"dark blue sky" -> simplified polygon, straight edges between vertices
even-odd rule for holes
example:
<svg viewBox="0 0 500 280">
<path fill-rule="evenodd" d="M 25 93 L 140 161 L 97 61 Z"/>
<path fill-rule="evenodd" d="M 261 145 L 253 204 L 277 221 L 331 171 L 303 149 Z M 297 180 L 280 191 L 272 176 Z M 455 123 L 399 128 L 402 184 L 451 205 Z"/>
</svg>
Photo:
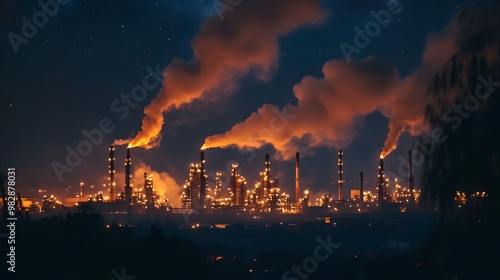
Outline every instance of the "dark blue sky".
<svg viewBox="0 0 500 280">
<path fill-rule="evenodd" d="M 15 165 L 22 187 L 61 188 L 84 180 L 90 184 L 105 183 L 98 180 L 107 174 L 107 148 L 115 139 L 128 137 L 140 129 L 144 108 L 158 91 L 153 91 L 122 121 L 110 110 L 110 103 L 140 84 L 148 66 L 165 68 L 175 56 L 189 61 L 193 56 L 190 43 L 203 21 L 211 16 L 217 16 L 212 0 L 156 1 L 73 1 L 61 6 L 59 12 L 25 44 L 20 44 L 17 55 L 9 40 L 10 31 L 20 35 L 24 16 L 30 19 L 42 8 L 34 1 L 20 1 L 8 0 L 0 3 L 0 54 L 0 102 L 2 137 L 0 155 L 2 170 Z M 151 150 L 133 149 L 133 156 L 152 166 L 155 171 L 169 172 L 180 185 L 186 178 L 189 163 L 197 160 L 205 137 L 227 131 L 236 123 L 244 120 L 264 104 L 282 105 L 296 102 L 291 88 L 307 75 L 321 77 L 321 68 L 326 61 L 343 57 L 339 44 L 343 41 L 353 42 L 355 26 L 362 27 L 371 20 L 370 11 L 385 9 L 387 1 L 344 0 L 340 1 L 323 1 L 323 7 L 332 13 L 325 23 L 301 28 L 280 39 L 280 64 L 272 80 L 264 83 L 250 75 L 243 78 L 238 91 L 220 102 L 206 106 L 196 102 L 183 109 L 167 112 L 160 147 Z M 418 1 L 400 0 L 404 10 L 390 22 L 355 59 L 362 59 L 371 56 L 392 61 L 402 77 L 412 73 L 420 63 L 428 33 L 443 29 L 452 16 L 471 1 Z M 367 176 L 367 188 L 373 188 L 376 177 L 378 158 L 388 131 L 388 119 L 378 113 L 372 113 L 365 118 L 353 142 L 344 151 L 344 175 L 347 189 L 357 186 L 360 170 Z M 103 118 L 109 118 L 116 126 L 72 172 L 63 174 L 64 182 L 58 183 L 51 164 L 56 161 L 64 164 L 67 144 L 74 149 L 83 138 L 82 130 L 96 129 Z M 240 163 L 243 175 L 253 183 L 263 166 L 265 153 L 273 153 L 271 146 L 257 151 L 257 159 L 250 162 L 236 149 L 217 149 L 206 151 L 207 171 L 224 170 L 227 163 L 233 160 Z M 317 183 L 310 187 L 315 191 L 331 189 L 330 176 L 336 177 L 336 149 L 316 148 L 314 156 L 302 157 L 302 177 L 317 177 Z M 272 161 L 272 171 L 279 172 L 281 185 L 291 194 L 293 186 L 294 163 Z M 397 173 L 400 155 L 406 157 L 413 138 L 405 133 L 400 140 L 398 149 L 386 159 L 387 170 Z M 120 170 L 124 159 L 124 147 L 117 147 L 117 165 Z"/>
</svg>

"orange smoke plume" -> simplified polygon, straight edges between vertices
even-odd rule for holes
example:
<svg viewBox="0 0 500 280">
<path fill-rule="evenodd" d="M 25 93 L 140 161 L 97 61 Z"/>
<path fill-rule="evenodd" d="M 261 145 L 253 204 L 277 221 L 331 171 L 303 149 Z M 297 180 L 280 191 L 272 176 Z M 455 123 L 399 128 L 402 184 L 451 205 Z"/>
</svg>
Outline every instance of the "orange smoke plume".
<svg viewBox="0 0 500 280">
<path fill-rule="evenodd" d="M 441 69 L 457 50 L 455 42 L 457 37 L 458 31 L 456 20 L 455 18 L 446 28 L 444 32 L 434 33 L 430 34 L 427 38 L 427 45 L 423 54 L 422 63 L 416 71 L 411 75 L 402 80 L 395 92 L 396 94 L 393 102 L 384 114 L 390 119 L 389 126 L 389 131 L 382 152 L 383 157 L 388 155 L 397 148 L 398 141 L 401 134 L 406 131 L 415 136 L 423 132 L 428 128 L 424 126 L 425 107 L 430 101 L 428 97 L 427 90 L 430 82 L 436 73 Z"/>
<path fill-rule="evenodd" d="M 143 175 L 145 171 L 149 175 L 153 175 L 153 187 L 157 195 L 159 195 L 161 200 L 168 199 L 169 203 L 175 207 L 181 207 L 181 196 L 183 188 L 179 185 L 171 175 L 166 172 L 159 172 L 154 170 L 149 166 L 140 160 L 136 159 L 133 164 L 133 168 L 132 181 L 133 188 L 139 189 L 144 187 L 144 179 Z M 124 182 L 125 178 L 124 172 L 117 172 L 115 176 L 116 182 Z M 122 189 L 119 186 L 118 189 Z"/>
<path fill-rule="evenodd" d="M 278 52 L 278 36 L 287 34 L 303 25 L 323 21 L 325 16 L 321 8 L 320 0 L 255 0 L 246 1 L 230 12 L 225 13 L 223 22 L 216 16 L 204 22 L 192 43 L 195 58 L 188 62 L 175 58 L 164 70 L 164 78 L 163 87 L 158 94 L 144 110 L 145 116 L 142 122 L 141 131 L 128 143 L 132 147 L 142 147 L 148 149 L 158 146 L 161 138 L 161 132 L 164 121 L 164 112 L 188 104 L 196 99 L 213 99 L 216 91 L 234 89 L 239 77 L 244 75 L 253 70 L 261 81 L 269 79 L 277 64 Z"/>
<path fill-rule="evenodd" d="M 401 80 L 392 64 L 371 58 L 363 61 L 349 64 L 342 60 L 333 60 L 326 63 L 323 68 L 324 78 L 305 77 L 293 90 L 298 102 L 297 106 L 287 105 L 283 108 L 284 114 L 278 107 L 266 104 L 244 121 L 235 125 L 232 129 L 222 134 L 206 137 L 203 148 L 222 148 L 226 147 L 257 148 L 270 143 L 277 151 L 277 158 L 290 159 L 301 144 L 301 150 L 322 146 L 340 148 L 349 145 L 355 134 L 356 123 L 366 115 L 378 110 L 389 119 L 389 131 L 380 157 L 386 157 L 396 148 L 400 135 L 405 131 L 417 136 L 425 130 L 424 123 L 425 108 L 428 102 L 427 87 L 433 76 L 449 59 L 455 51 L 456 29 L 452 23 L 445 32 L 428 36 L 428 44 L 423 56 L 423 62 L 413 74 Z M 283 120 L 283 115 L 289 115 L 290 119 Z"/>
<path fill-rule="evenodd" d="M 287 105 L 281 110 L 273 105 L 265 105 L 243 122 L 236 125 L 228 132 L 206 138 L 204 148 L 236 146 L 242 148 L 257 148 L 265 144 L 272 144 L 278 152 L 277 157 L 285 159 L 291 159 L 301 144 L 310 148 L 319 146 L 342 147 L 350 143 L 354 135 L 353 130 L 359 116 L 363 116 L 373 112 L 387 100 L 391 98 L 391 91 L 398 79 L 397 71 L 390 63 L 370 58 L 364 61 L 350 64 L 342 60 L 335 60 L 327 62 L 323 68 L 324 77 L 320 79 L 309 76 L 305 77 L 300 84 L 295 85 L 293 90 L 298 102 L 297 106 Z"/>
<path fill-rule="evenodd" d="M 112 145 L 120 146 L 123 145 L 129 144 L 130 140 L 131 139 L 116 139 L 113 143 Z M 129 146 L 130 148 L 130 145 Z"/>
</svg>

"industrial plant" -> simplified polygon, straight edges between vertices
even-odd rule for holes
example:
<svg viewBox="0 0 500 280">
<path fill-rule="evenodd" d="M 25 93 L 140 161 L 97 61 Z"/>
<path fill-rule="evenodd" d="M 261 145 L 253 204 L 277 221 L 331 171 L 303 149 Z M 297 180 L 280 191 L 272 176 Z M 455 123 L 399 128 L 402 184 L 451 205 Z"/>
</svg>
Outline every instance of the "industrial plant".
<svg viewBox="0 0 500 280">
<path fill-rule="evenodd" d="M 408 154 L 408 164 L 407 184 L 403 185 L 397 178 L 388 178 L 385 173 L 385 158 L 380 155 L 376 184 L 367 188 L 366 182 L 369 181 L 364 172 L 359 172 L 359 184 L 355 188 L 350 180 L 349 191 L 345 191 L 344 168 L 344 150 L 339 150 L 337 154 L 337 165 L 332 177 L 336 178 L 330 191 L 315 193 L 316 197 L 311 197 L 312 193 L 307 187 L 315 178 L 300 178 L 300 152 L 295 155 L 295 188 L 281 186 L 279 178 L 273 175 L 270 154 L 265 154 L 264 162 L 255 182 L 247 181 L 251 174 L 242 175 L 240 166 L 235 163 L 230 166 L 230 174 L 215 170 L 207 172 L 211 161 L 206 161 L 204 149 L 200 151 L 199 161 L 190 163 L 186 169 L 186 177 L 180 195 L 180 205 L 175 205 L 170 202 L 178 197 L 165 197 L 155 189 L 155 180 L 162 180 L 144 172 L 141 179 L 134 178 L 131 149 L 127 147 L 124 165 L 123 182 L 116 182 L 116 171 L 115 146 L 110 146 L 108 157 L 107 182 L 102 189 L 80 182 L 76 196 L 59 199 L 53 195 L 44 195 L 40 203 L 26 200 L 24 207 L 32 213 L 51 214 L 64 208 L 85 205 L 90 205 L 111 219 L 126 224 L 147 222 L 153 219 L 155 223 L 166 221 L 181 223 L 183 216 L 195 214 L 221 223 L 229 218 L 234 222 L 242 222 L 246 219 L 272 219 L 288 217 L 294 220 L 299 220 L 304 217 L 342 214 L 346 215 L 383 212 L 387 213 L 428 211 L 425 203 L 420 202 L 421 192 L 415 188 L 415 180 L 413 173 L 412 150 Z M 470 198 L 458 192 L 455 199 L 457 207 L 461 207 L 469 200 L 487 197 L 487 193 L 479 193 Z M 290 195 L 284 189 L 293 189 L 294 193 Z M 134 186 L 132 182 L 143 182 Z"/>
<path fill-rule="evenodd" d="M 258 175 L 259 180 L 251 184 L 241 172 L 238 164 L 232 164 L 229 178 L 222 177 L 223 171 L 209 172 L 205 169 L 210 165 L 205 159 L 205 151 L 201 150 L 199 161 L 191 163 L 186 169 L 187 176 L 180 195 L 181 205 L 172 205 L 168 198 L 160 196 L 155 188 L 153 175 L 144 173 L 142 185 L 134 187 L 132 183 L 133 169 L 131 149 L 127 147 L 124 165 L 124 181 L 121 189 L 116 181 L 116 170 L 115 147 L 110 145 L 108 157 L 108 181 L 103 190 L 92 193 L 95 189 L 87 190 L 83 181 L 75 198 L 65 198 L 66 206 L 89 204 L 106 214 L 129 214 L 128 221 L 133 213 L 145 214 L 152 213 L 188 214 L 194 212 L 208 214 L 290 214 L 325 213 L 360 213 L 386 211 L 404 212 L 410 210 L 418 210 L 420 191 L 415 190 L 412 169 L 412 151 L 409 152 L 408 163 L 410 167 L 408 173 L 408 186 L 402 187 L 396 179 L 391 190 L 389 180 L 384 173 L 384 157 L 380 157 L 377 182 L 373 187 L 375 193 L 366 190 L 364 172 L 359 173 L 359 186 L 346 194 L 344 187 L 344 152 L 339 149 L 337 157 L 337 189 L 324 193 L 314 201 L 309 190 L 301 187 L 300 166 L 300 155 L 297 151 L 295 158 L 295 186 L 293 195 L 289 195 L 280 184 L 280 179 L 272 175 L 270 154 L 265 154 L 262 170 Z M 56 209 L 63 203 L 51 196 L 44 199 L 42 210 Z"/>
</svg>

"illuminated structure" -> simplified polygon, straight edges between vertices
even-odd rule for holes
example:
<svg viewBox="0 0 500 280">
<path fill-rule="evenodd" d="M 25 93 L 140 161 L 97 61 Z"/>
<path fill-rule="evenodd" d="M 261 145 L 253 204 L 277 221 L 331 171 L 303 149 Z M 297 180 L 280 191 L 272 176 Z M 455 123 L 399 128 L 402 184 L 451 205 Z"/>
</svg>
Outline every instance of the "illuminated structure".
<svg viewBox="0 0 500 280">
<path fill-rule="evenodd" d="M 455 197 L 454 198 L 456 205 L 460 208 L 467 204 L 471 204 L 473 207 L 478 205 L 477 204 L 482 200 L 480 199 L 484 199 L 489 196 L 486 192 L 482 191 L 478 191 L 474 193 L 468 194 L 464 192 L 456 191 Z"/>
<path fill-rule="evenodd" d="M 360 190 L 358 189 L 354 189 L 350 191 L 350 199 L 359 200 L 360 200 L 361 195 L 360 194 Z"/>
<path fill-rule="evenodd" d="M 265 162 L 265 176 L 264 180 L 265 184 L 264 183 L 265 188 L 264 191 L 264 195 L 267 196 L 269 191 L 271 187 L 270 182 L 271 181 L 270 176 L 270 163 L 269 154 L 266 154 L 265 157 L 266 161 Z"/>
<path fill-rule="evenodd" d="M 201 176 L 201 172 L 200 165 L 198 164 L 191 163 L 189 168 L 189 178 L 186 182 L 184 186 L 184 192 L 182 196 L 182 203 L 184 207 L 189 208 L 197 208 L 199 199 L 200 192 Z"/>
<path fill-rule="evenodd" d="M 232 164 L 231 167 L 231 171 L 229 188 L 229 196 L 232 200 L 233 205 L 234 203 L 235 191 L 236 185 L 236 181 L 239 175 L 238 172 L 238 165 L 236 164 Z"/>
<path fill-rule="evenodd" d="M 272 212 L 276 212 L 279 211 L 279 202 L 280 190 L 278 186 L 278 181 L 272 180 L 270 180 L 270 183 L 271 187 L 269 190 L 269 194 L 268 201 L 267 205 L 269 206 L 268 210 Z"/>
<path fill-rule="evenodd" d="M 58 209 L 63 207 L 63 204 L 53 195 L 49 195 L 51 196 L 44 195 L 43 198 L 43 200 L 41 208 L 42 211 L 49 211 L 54 209 Z"/>
<path fill-rule="evenodd" d="M 309 192 L 310 191 L 306 190 L 304 192 L 304 197 L 303 197 L 301 206 L 304 207 L 309 207 L 310 200 L 309 196 Z"/>
<path fill-rule="evenodd" d="M 379 207 L 382 207 L 384 200 L 385 195 L 386 183 L 384 173 L 384 157 L 380 155 L 380 161 L 378 169 L 379 169 L 378 175 L 377 192 L 378 201 Z"/>
<path fill-rule="evenodd" d="M 203 208 L 204 204 L 205 205 L 206 194 L 207 186 L 207 179 L 205 175 L 205 166 L 204 151 L 201 151 L 200 156 L 200 192 L 198 204 L 203 207 L 200 207 L 197 209 Z"/>
<path fill-rule="evenodd" d="M 411 197 L 410 198 L 410 203 L 413 204 L 415 203 L 414 190 L 414 184 L 415 178 L 413 177 L 412 168 L 413 170 L 412 156 L 412 152 L 410 149 L 409 153 L 408 164 L 409 162 L 408 175 L 408 188 L 410 192 Z"/>
<path fill-rule="evenodd" d="M 238 173 L 238 166 L 237 164 L 233 164 L 231 168 L 230 190 L 232 202 L 233 207 L 234 206 L 245 206 L 246 204 L 246 185 L 247 183 L 245 178 Z"/>
<path fill-rule="evenodd" d="M 256 184 L 254 189 L 252 190 L 246 190 L 246 204 L 249 206 L 258 206 L 257 195 L 258 185 Z"/>
<path fill-rule="evenodd" d="M 296 160 L 295 173 L 296 171 L 295 178 L 295 201 L 296 205 L 299 205 L 300 197 L 300 185 L 299 166 L 299 154 L 297 151 L 296 156 Z"/>
<path fill-rule="evenodd" d="M 376 202 L 378 199 L 378 198 L 376 194 L 372 194 L 371 191 L 366 191 L 368 192 L 364 192 L 363 195 L 365 202 L 372 203 Z"/>
<path fill-rule="evenodd" d="M 318 206 L 328 207 L 332 202 L 333 201 L 330 194 L 324 194 L 321 198 L 318 204 L 319 204 Z"/>
<path fill-rule="evenodd" d="M 79 197 L 82 198 L 84 197 L 84 183 L 82 182 L 80 182 L 79 193 Z"/>
<path fill-rule="evenodd" d="M 273 212 L 277 213 L 279 212 L 283 213 L 287 213 L 291 206 L 291 201 L 289 196 L 285 192 L 281 192 L 278 179 L 277 178 L 274 180 L 270 180 L 271 189 L 270 189 L 266 204 L 267 208 L 264 210 L 267 212 Z"/>
<path fill-rule="evenodd" d="M 209 213 L 223 213 L 246 212 L 248 213 L 263 212 L 288 213 L 292 211 L 292 201 L 289 195 L 281 191 L 278 184 L 278 179 L 270 180 L 270 165 L 269 156 L 267 153 L 264 172 L 260 172 L 260 181 L 256 182 L 253 189 L 247 188 L 247 180 L 239 172 L 239 168 L 238 164 L 232 164 L 227 188 L 228 190 L 227 194 L 223 192 L 222 179 L 223 173 L 219 172 L 215 173 L 215 187 L 213 189 L 206 187 L 206 203 L 202 208 Z M 191 164 L 190 169 L 189 178 L 184 185 L 184 190 L 181 197 L 183 211 L 190 211 L 190 209 L 198 209 L 195 202 L 201 200 L 202 173 L 202 163 L 198 164 Z"/>
<path fill-rule="evenodd" d="M 343 151 L 341 150 L 339 150 L 338 155 L 338 194 L 337 198 L 338 200 L 342 200 L 342 196 L 343 178 Z"/>
<path fill-rule="evenodd" d="M 215 183 L 214 191 L 213 192 L 212 197 L 216 199 L 220 198 L 222 194 L 222 182 L 221 180 L 222 174 L 221 172 L 217 172 L 216 174 Z"/>
<path fill-rule="evenodd" d="M 153 176 L 151 175 L 147 176 L 149 175 L 145 172 L 144 173 L 144 185 L 145 195 L 145 199 L 148 203 L 148 205 L 150 201 L 152 205 L 155 201 L 155 194 L 153 186 Z"/>
<path fill-rule="evenodd" d="M 270 165 L 269 154 L 266 154 L 265 159 L 265 166 L 264 171 L 259 173 L 260 182 L 256 183 L 255 186 L 255 191 L 256 201 L 258 205 L 263 206 L 266 202 L 269 195 L 269 192 L 271 188 L 270 171 Z"/>
<path fill-rule="evenodd" d="M 131 175 L 131 163 L 132 165 L 130 153 L 130 148 L 127 148 L 127 151 L 125 163 L 125 201 L 130 204 L 132 201 L 132 194 Z"/>
<path fill-rule="evenodd" d="M 265 179 L 266 177 L 265 172 L 260 172 L 259 175 L 260 181 L 257 185 L 257 200 L 261 203 L 264 199 L 266 191 L 265 190 L 266 181 Z"/>
<path fill-rule="evenodd" d="M 203 209 L 208 214 L 219 213 L 306 213 L 310 211 L 318 211 L 318 209 L 304 209 L 311 207 L 311 198 L 308 191 L 303 190 L 308 187 L 301 182 L 300 171 L 300 154 L 296 153 L 295 197 L 291 197 L 280 189 L 278 178 L 271 180 L 270 167 L 270 155 L 266 154 L 264 170 L 259 173 L 259 178 L 251 188 L 247 188 L 247 180 L 240 173 L 240 168 L 238 164 L 232 164 L 228 179 L 229 183 L 223 185 L 223 172 L 215 172 L 215 184 L 213 188 L 208 189 L 204 167 L 204 158 L 202 153 L 200 163 L 190 165 L 189 177 L 184 186 L 184 191 L 181 198 L 182 202 L 182 210 L 191 213 L 192 209 Z M 389 183 L 384 173 L 384 157 L 380 157 L 378 177 L 375 193 L 367 192 L 364 188 L 365 179 L 363 171 L 359 173 L 359 189 L 352 190 L 347 196 L 343 193 L 343 151 L 339 149 L 338 168 L 338 195 L 339 200 L 335 199 L 335 194 L 326 194 L 321 197 L 314 197 L 315 205 L 320 206 L 324 211 L 333 212 L 371 212 L 377 210 L 376 205 L 385 211 L 392 211 L 399 208 L 403 213 L 408 208 L 406 198 L 413 193 L 402 189 L 396 184 L 395 194 L 389 192 Z M 203 185 L 205 185 L 205 204 L 201 206 Z M 300 197 L 301 186 L 304 197 Z M 419 196 L 418 192 L 414 192 L 413 196 Z M 205 176 L 205 182 L 201 179 Z"/>
<path fill-rule="evenodd" d="M 191 163 L 190 165 L 189 178 L 184 185 L 184 190 L 181 197 L 182 206 L 186 208 L 191 208 L 199 210 L 205 209 L 205 203 L 207 187 L 207 176 L 204 167 L 205 162 L 204 157 L 204 152 L 202 151 L 200 155 L 200 163 L 198 164 Z"/>
<path fill-rule="evenodd" d="M 403 204 L 405 206 L 409 205 L 410 206 L 414 205 L 417 200 L 418 202 L 418 200 L 420 196 L 420 190 L 410 190 L 408 186 L 403 188 L 399 183 L 397 179 L 397 178 L 394 179 L 395 189 L 394 194 L 392 200 L 397 203 Z"/>
<path fill-rule="evenodd" d="M 360 202 L 363 203 L 364 199 L 364 190 L 363 186 L 364 182 L 364 176 L 363 172 L 360 172 L 360 187 L 359 191 L 360 197 Z"/>
<path fill-rule="evenodd" d="M 108 176 L 109 192 L 110 200 L 115 202 L 115 177 L 114 179 L 115 173 L 115 163 L 114 152 L 115 148 L 112 144 L 109 149 L 109 164 L 108 168 L 109 178 Z"/>
</svg>

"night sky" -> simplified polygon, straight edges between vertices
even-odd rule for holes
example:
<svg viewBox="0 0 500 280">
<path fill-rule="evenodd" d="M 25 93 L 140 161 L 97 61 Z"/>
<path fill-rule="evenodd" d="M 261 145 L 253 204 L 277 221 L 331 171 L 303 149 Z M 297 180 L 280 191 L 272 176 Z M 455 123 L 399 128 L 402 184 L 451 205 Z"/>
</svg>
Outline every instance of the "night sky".
<svg viewBox="0 0 500 280">
<path fill-rule="evenodd" d="M 42 8 L 34 1 L 5 0 L 0 5 L 1 61 L 0 65 L 1 117 L 2 138 L 0 156 L 3 172 L 8 167 L 15 166 L 22 188 L 66 188 L 81 181 L 98 185 L 106 184 L 108 146 L 115 140 L 132 137 L 140 131 L 145 108 L 157 94 L 160 87 L 147 91 L 146 99 L 137 103 L 122 120 L 111 108 L 112 103 L 142 83 L 147 67 L 164 69 L 176 57 L 189 62 L 193 57 L 192 41 L 204 21 L 214 17 L 220 21 L 213 0 L 123 1 L 74 0 L 59 6 L 59 11 L 25 43 L 19 44 L 17 54 L 9 40 L 10 31 L 20 36 L 24 17 L 31 19 Z M 354 26 L 362 28 L 373 19 L 369 11 L 387 9 L 387 1 L 338 0 L 321 2 L 326 17 L 324 22 L 304 24 L 279 38 L 278 60 L 269 80 L 263 81 L 251 72 L 238 79 L 232 93 L 221 92 L 217 98 L 196 100 L 166 113 L 159 146 L 151 149 L 132 148 L 133 164 L 142 161 L 154 171 L 169 173 L 180 186 L 188 176 L 188 163 L 199 160 L 199 151 L 206 137 L 226 132 L 266 104 L 281 106 L 298 103 L 292 88 L 306 76 L 322 77 L 322 67 L 327 61 L 344 57 L 339 45 L 343 41 L 353 44 Z M 472 2 L 468 1 L 422 1 L 400 0 L 402 9 L 360 53 L 352 56 L 353 60 L 363 60 L 370 56 L 391 62 L 397 70 L 401 79 L 412 74 L 421 64 L 427 36 L 433 32 L 443 30 L 457 12 Z M 367 189 L 374 189 L 378 159 L 388 132 L 388 119 L 379 110 L 357 119 L 353 140 L 344 146 L 344 176 L 347 190 L 357 187 L 360 170 L 367 176 Z M 337 148 L 319 145 L 301 156 L 301 176 L 318 178 L 310 188 L 313 192 L 326 191 L 336 192 L 330 182 L 336 180 Z M 228 164 L 238 161 L 243 176 L 251 183 L 258 179 L 258 174 L 263 168 L 265 153 L 275 154 L 274 147 L 268 145 L 256 151 L 256 159 L 248 160 L 250 153 L 233 148 L 206 150 L 207 172 L 225 170 Z M 68 145 L 74 149 L 84 137 L 82 131 L 96 129 L 103 118 L 111 120 L 114 130 L 103 134 L 103 139 L 71 172 L 63 173 L 61 182 L 52 168 L 55 161 L 64 164 Z M 273 160 L 271 169 L 273 177 L 278 176 L 281 185 L 288 193 L 293 193 L 294 162 Z M 397 173 L 399 162 L 398 155 L 405 158 L 414 138 L 406 131 L 400 138 L 398 148 L 386 158 L 387 170 Z M 126 146 L 116 146 L 117 172 L 122 172 Z M 224 16 L 229 16 L 245 6 L 245 1 Z M 259 18 L 259 14 L 246 16 Z"/>
</svg>

